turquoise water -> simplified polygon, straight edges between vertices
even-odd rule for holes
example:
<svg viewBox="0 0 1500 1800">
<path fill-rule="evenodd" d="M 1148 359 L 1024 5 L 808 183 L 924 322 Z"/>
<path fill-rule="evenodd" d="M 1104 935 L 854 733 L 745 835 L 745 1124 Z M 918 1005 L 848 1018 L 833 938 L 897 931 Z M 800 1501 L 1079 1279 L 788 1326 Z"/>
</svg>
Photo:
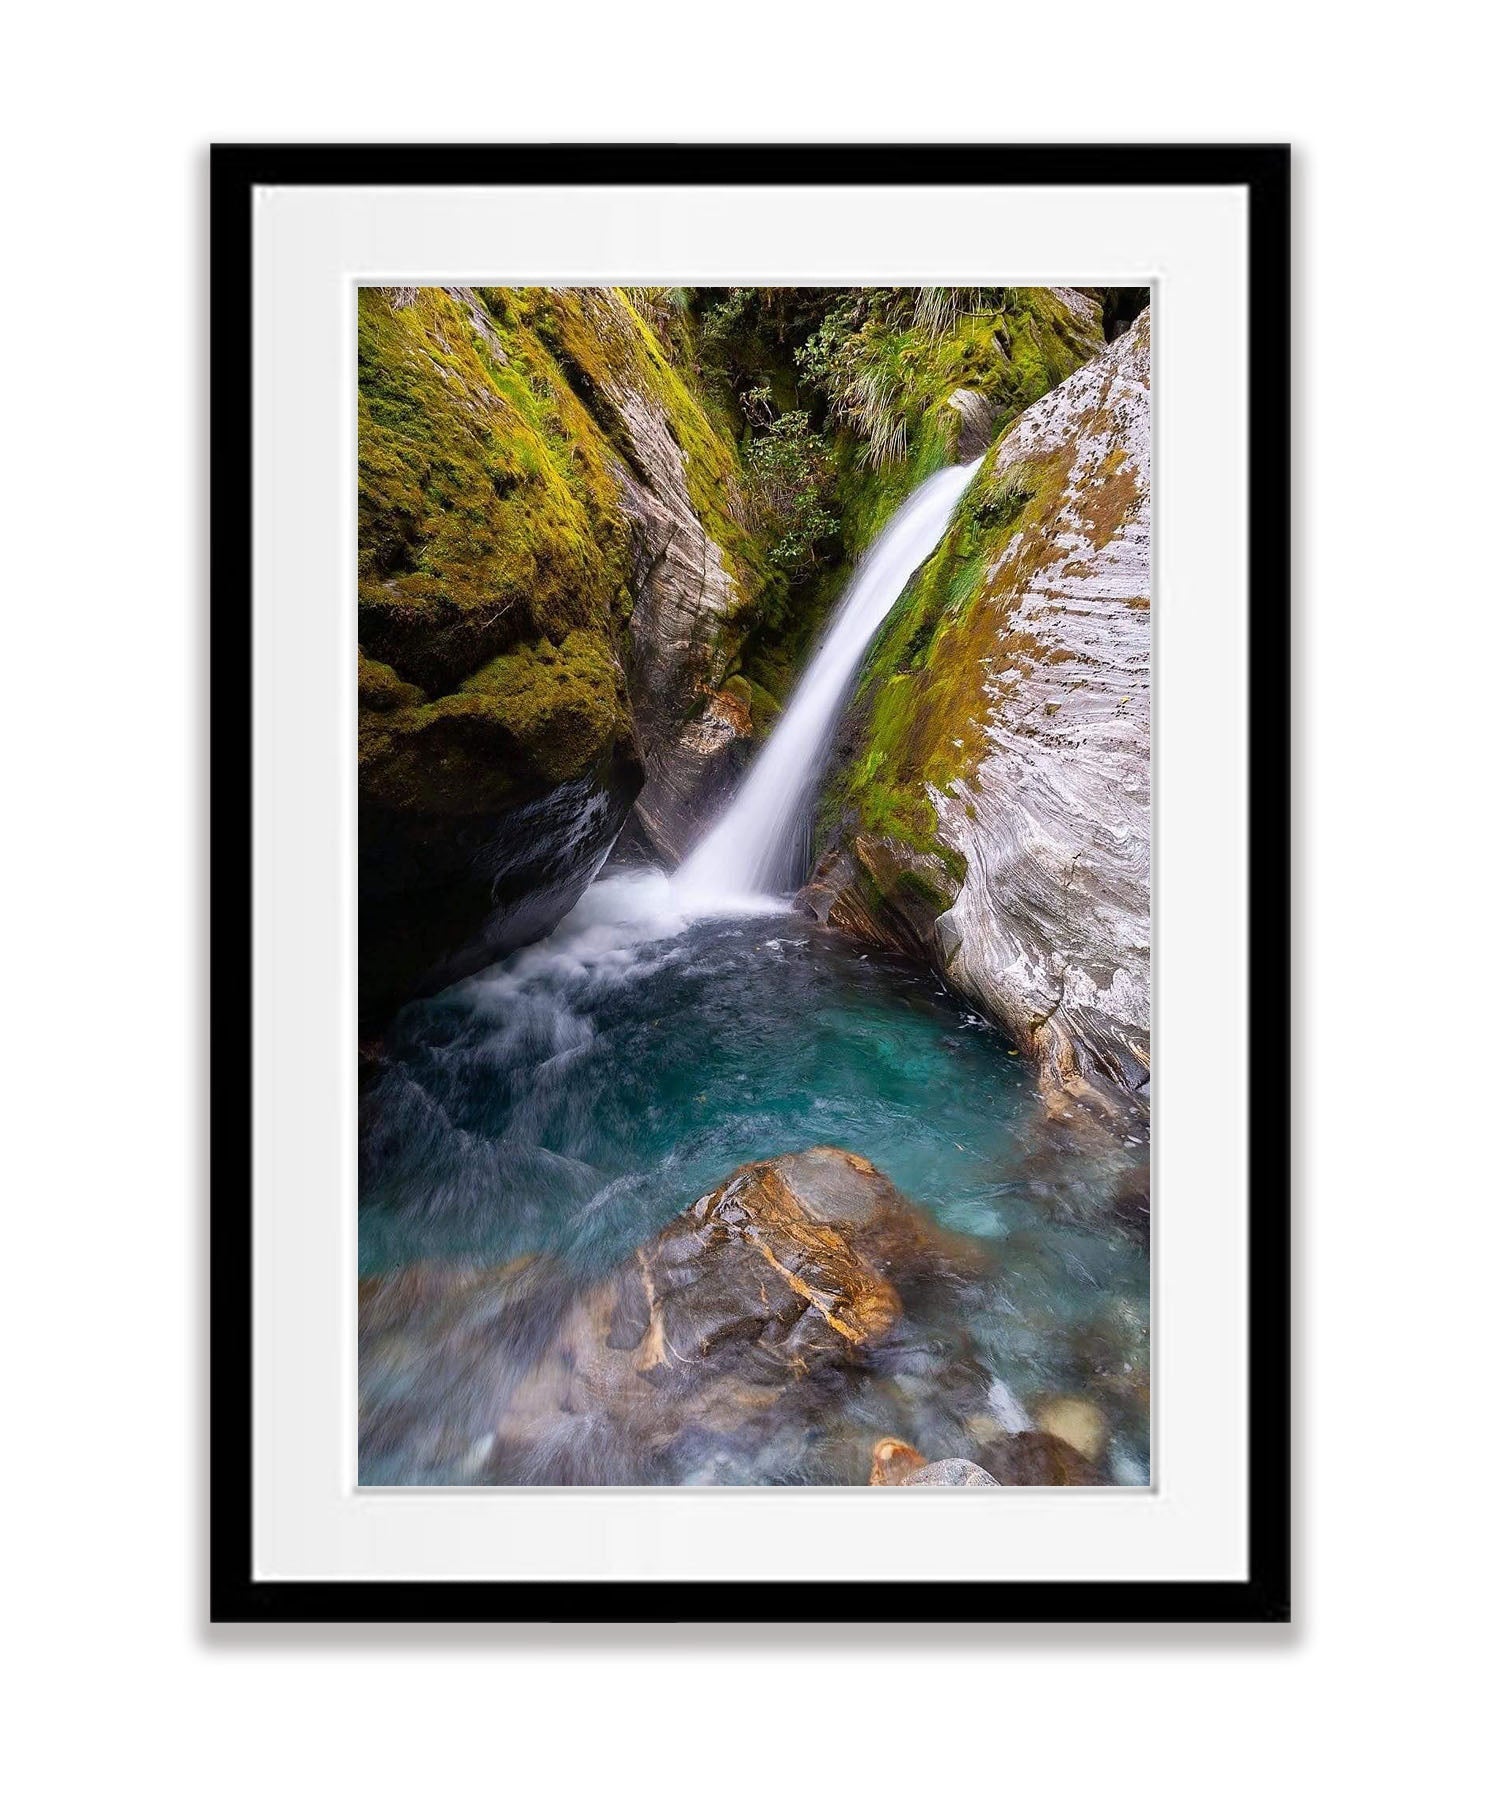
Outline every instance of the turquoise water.
<svg viewBox="0 0 1500 1800">
<path fill-rule="evenodd" d="M 1034 1114 L 1029 1076 L 995 1031 L 920 969 L 867 950 L 799 915 L 781 912 L 702 919 L 659 937 L 659 914 L 628 910 L 658 891 L 649 876 L 605 882 L 553 939 L 403 1015 L 393 1046 L 397 1056 L 367 1114 L 362 1267 L 368 1274 L 423 1253 L 501 1259 L 545 1248 L 587 1274 L 608 1268 L 743 1161 L 828 1142 L 859 1150 L 952 1227 L 989 1236 L 1004 1231 L 1007 1213 L 1004 1172 L 1014 1160 L 1017 1132 Z M 626 917 L 600 920 L 623 893 Z"/>
<path fill-rule="evenodd" d="M 1145 1238 L 1118 1201 L 1134 1152 L 1084 1154 L 1050 1129 L 1027 1068 L 1002 1037 L 925 969 L 867 948 L 781 907 L 701 919 L 677 914 L 663 876 L 631 873 L 599 881 L 551 938 L 400 1016 L 361 1108 L 361 1272 L 384 1273 L 419 1259 L 501 1261 L 541 1251 L 585 1282 L 613 1267 L 743 1161 L 829 1143 L 866 1155 L 915 1202 L 983 1247 L 982 1273 L 923 1324 L 937 1348 L 961 1331 L 1006 1403 L 1057 1391 L 1094 1397 L 1115 1422 L 1115 1479 L 1145 1479 L 1148 1271 Z"/>
</svg>

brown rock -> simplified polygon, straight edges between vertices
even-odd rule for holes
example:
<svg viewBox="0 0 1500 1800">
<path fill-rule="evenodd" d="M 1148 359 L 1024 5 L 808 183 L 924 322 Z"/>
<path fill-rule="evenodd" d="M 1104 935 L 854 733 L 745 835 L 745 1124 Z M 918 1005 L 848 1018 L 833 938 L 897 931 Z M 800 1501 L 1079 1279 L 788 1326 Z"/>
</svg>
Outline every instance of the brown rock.
<svg viewBox="0 0 1500 1800">
<path fill-rule="evenodd" d="M 875 1446 L 872 1455 L 869 1485 L 903 1485 L 920 1470 L 926 1466 L 926 1460 L 914 1447 L 900 1439 L 888 1437 L 880 1440 Z"/>
<path fill-rule="evenodd" d="M 829 1480 L 862 1480 L 860 1438 L 846 1428 L 848 1400 L 880 1356 L 890 1356 L 904 1318 L 900 1286 L 955 1266 L 965 1247 L 936 1228 L 863 1157 L 823 1147 L 745 1166 L 671 1222 L 624 1267 L 580 1293 L 544 1264 L 498 1272 L 413 1270 L 361 1290 L 362 1461 L 366 1466 L 404 1455 L 403 1434 L 419 1445 L 425 1472 L 400 1479 L 608 1482 L 702 1479 L 751 1479 L 762 1447 L 820 1442 Z"/>
<path fill-rule="evenodd" d="M 1106 1480 L 1098 1469 L 1067 1442 L 1044 1431 L 1027 1431 L 1010 1435 L 980 1450 L 983 1467 L 1003 1485 L 1053 1486 L 1072 1485 L 1102 1485 Z"/>
</svg>

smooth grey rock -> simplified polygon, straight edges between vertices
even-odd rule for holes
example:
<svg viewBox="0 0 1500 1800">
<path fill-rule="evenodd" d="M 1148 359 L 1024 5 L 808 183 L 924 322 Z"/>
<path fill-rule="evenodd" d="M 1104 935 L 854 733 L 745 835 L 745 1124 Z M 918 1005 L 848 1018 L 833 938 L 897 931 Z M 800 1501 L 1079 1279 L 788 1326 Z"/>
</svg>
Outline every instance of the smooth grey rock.
<svg viewBox="0 0 1500 1800">
<path fill-rule="evenodd" d="M 636 804 L 636 819 L 653 851 L 673 863 L 681 859 L 705 826 L 728 801 L 751 757 L 754 733 L 748 707 L 721 690 L 711 693 L 700 714 L 648 759 L 649 779 Z"/>
<path fill-rule="evenodd" d="M 990 443 L 994 429 L 994 408 L 988 399 L 975 390 L 961 387 L 949 395 L 946 405 L 958 414 L 959 429 L 955 447 L 959 461 L 967 462 L 983 453 Z"/>
<path fill-rule="evenodd" d="M 977 1464 L 962 1458 L 949 1458 L 928 1463 L 906 1478 L 900 1485 L 907 1486 L 959 1486 L 998 1487 L 1002 1485 Z"/>
<path fill-rule="evenodd" d="M 929 787 L 942 838 L 966 859 L 968 872 L 943 928 L 957 943 L 945 973 L 1034 1051 L 1049 1089 L 1143 1105 L 1150 1063 L 1150 311 L 1102 354 L 1028 409 L 996 449 L 993 478 L 1031 463 L 1067 467 L 1060 495 L 1042 522 L 1012 536 L 985 580 L 994 610 L 996 655 L 981 752 L 969 775 L 944 791 Z"/>
</svg>

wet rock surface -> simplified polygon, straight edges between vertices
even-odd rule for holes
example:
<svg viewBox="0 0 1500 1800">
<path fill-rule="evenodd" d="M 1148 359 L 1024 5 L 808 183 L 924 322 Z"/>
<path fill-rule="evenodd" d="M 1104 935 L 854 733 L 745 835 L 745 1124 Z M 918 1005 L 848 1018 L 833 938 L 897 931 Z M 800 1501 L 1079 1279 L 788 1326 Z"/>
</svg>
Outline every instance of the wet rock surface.
<svg viewBox="0 0 1500 1800">
<path fill-rule="evenodd" d="M 820 921 L 865 940 L 943 966 L 949 946 L 941 921 L 957 895 L 958 883 L 940 860 L 893 839 L 860 834 L 826 854 L 797 898 L 799 907 Z"/>
<path fill-rule="evenodd" d="M 1150 835 L 1150 332 L 1147 312 L 1101 357 L 1030 409 L 1000 445 L 991 479 L 1026 473 L 1040 491 L 1048 476 L 1058 484 L 1042 515 L 1005 548 L 993 572 L 996 644 L 982 754 L 969 778 L 934 798 L 941 830 L 968 870 L 950 917 L 956 940 L 947 971 L 1030 1046 L 1055 1092 L 1094 1095 L 1133 1111 L 1149 1087 Z"/>
<path fill-rule="evenodd" d="M 928 1460 L 890 1428 L 929 1444 L 942 1465 L 954 1431 L 936 1422 L 985 1403 L 984 1378 L 957 1344 L 938 1349 L 922 1315 L 933 1289 L 962 1284 L 973 1273 L 976 1246 L 939 1228 L 865 1160 L 846 1151 L 825 1147 L 746 1165 L 684 1212 L 605 1280 L 580 1286 L 543 1257 L 492 1270 L 421 1264 L 362 1285 L 361 1308 L 361 1480 L 478 1483 L 726 1483 L 788 1480 L 897 1486 Z M 965 1441 L 985 1480 L 1023 1484 L 1078 1484 L 1108 1479 L 1099 1465 L 1045 1431 L 995 1429 L 988 1442 Z M 897 1446 L 874 1477 L 871 1460 L 882 1444 Z"/>
<path fill-rule="evenodd" d="M 929 1462 L 914 1445 L 890 1437 L 879 1442 L 872 1453 L 869 1482 L 873 1486 L 904 1486 L 1103 1485 L 1107 1480 L 1096 1458 L 1080 1454 L 1073 1446 L 1047 1432 L 1029 1429 L 1015 1434 L 1000 1432 L 990 1435 L 975 1458 L 948 1456 Z"/>
<path fill-rule="evenodd" d="M 577 901 L 607 854 L 627 816 L 642 775 L 628 752 L 589 774 L 506 809 L 438 819 L 362 805 L 360 827 L 360 998 L 362 1030 L 377 1031 L 401 1004 L 439 989 L 550 931 Z"/>
<path fill-rule="evenodd" d="M 650 757 L 650 778 L 636 803 L 633 822 L 649 850 L 672 865 L 678 862 L 726 803 L 750 762 L 754 736 L 749 707 L 732 693 L 717 689 L 710 694 L 698 716 Z"/>
<path fill-rule="evenodd" d="M 1002 1485 L 977 1464 L 962 1458 L 949 1458 L 925 1465 L 907 1477 L 901 1485 L 907 1486 L 994 1487 Z"/>
</svg>

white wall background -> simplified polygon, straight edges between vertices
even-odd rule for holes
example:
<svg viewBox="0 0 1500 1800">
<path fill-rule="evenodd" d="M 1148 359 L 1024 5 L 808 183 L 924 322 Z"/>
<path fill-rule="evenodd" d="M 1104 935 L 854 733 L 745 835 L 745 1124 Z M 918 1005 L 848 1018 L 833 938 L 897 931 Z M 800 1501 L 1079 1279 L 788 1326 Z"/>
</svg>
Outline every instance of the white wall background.
<svg viewBox="0 0 1500 1800">
<path fill-rule="evenodd" d="M 30 8 L 9 28 L 3 358 L 5 900 L 5 1428 L 11 1508 L 4 1604 L 23 1793 L 316 1794 L 422 1791 L 901 1792 L 922 1781 L 1046 1795 L 1454 1792 L 1479 1784 L 1495 1574 L 1494 750 L 1496 704 L 1494 159 L 1480 13 L 1442 0 L 1388 23 L 1310 0 L 1234 9 L 1155 3 L 896 11 L 791 5 L 329 6 L 268 0 L 250 10 L 161 5 Z M 1292 1630 L 787 1630 L 208 1632 L 202 1622 L 202 919 L 204 156 L 210 138 L 899 138 L 1289 138 L 1297 145 L 1300 817 L 1298 1615 Z"/>
</svg>

